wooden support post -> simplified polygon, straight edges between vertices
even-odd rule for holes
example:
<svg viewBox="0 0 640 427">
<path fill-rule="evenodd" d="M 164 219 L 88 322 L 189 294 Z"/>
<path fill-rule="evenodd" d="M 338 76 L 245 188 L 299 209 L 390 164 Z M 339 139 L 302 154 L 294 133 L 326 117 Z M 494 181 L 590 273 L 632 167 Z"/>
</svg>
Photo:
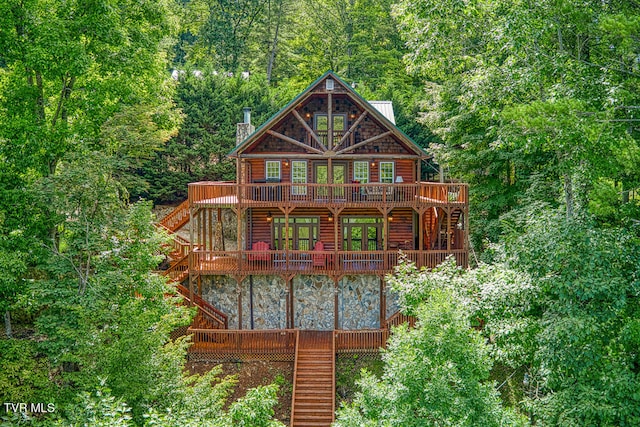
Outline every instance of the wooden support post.
<svg viewBox="0 0 640 427">
<path fill-rule="evenodd" d="M 335 330 L 339 329 L 339 282 L 335 277 L 333 278 L 334 284 L 334 328 Z"/>
<path fill-rule="evenodd" d="M 423 251 L 425 250 L 424 245 L 424 228 L 425 216 L 426 210 L 422 208 L 418 210 L 418 221 L 419 235 L 418 250 Z M 417 267 L 421 267 L 420 265 Z"/>
<path fill-rule="evenodd" d="M 451 229 L 451 205 L 446 208 L 447 219 L 446 228 L 446 233 L 447 247 L 447 251 L 450 252 L 451 250 L 451 236 L 452 238 Z"/>
<path fill-rule="evenodd" d="M 380 276 L 380 329 L 384 328 L 386 320 L 386 285 L 385 281 L 384 276 Z"/>
<path fill-rule="evenodd" d="M 329 150 L 333 150 L 333 128 L 332 113 L 333 107 L 332 98 L 332 94 L 328 92 L 327 97 L 328 106 L 327 123 L 327 146 Z"/>
<path fill-rule="evenodd" d="M 243 320 L 242 301 L 242 283 L 241 281 L 237 281 L 237 290 L 238 312 L 238 329 L 241 330 L 243 329 L 242 324 Z"/>
<path fill-rule="evenodd" d="M 293 282 L 293 278 L 290 277 L 286 279 L 289 289 L 289 326 L 290 330 L 295 328 L 294 307 L 294 301 Z"/>
</svg>

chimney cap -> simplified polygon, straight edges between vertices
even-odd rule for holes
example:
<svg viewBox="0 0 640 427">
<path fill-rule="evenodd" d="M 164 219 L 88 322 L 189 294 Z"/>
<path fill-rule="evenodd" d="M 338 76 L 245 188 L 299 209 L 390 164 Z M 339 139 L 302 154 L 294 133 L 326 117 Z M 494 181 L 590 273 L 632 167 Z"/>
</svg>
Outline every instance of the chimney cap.
<svg viewBox="0 0 640 427">
<path fill-rule="evenodd" d="M 244 107 L 243 109 L 243 113 L 244 119 L 243 123 L 249 123 L 251 122 L 250 117 L 251 119 L 251 108 L 249 107 Z"/>
</svg>

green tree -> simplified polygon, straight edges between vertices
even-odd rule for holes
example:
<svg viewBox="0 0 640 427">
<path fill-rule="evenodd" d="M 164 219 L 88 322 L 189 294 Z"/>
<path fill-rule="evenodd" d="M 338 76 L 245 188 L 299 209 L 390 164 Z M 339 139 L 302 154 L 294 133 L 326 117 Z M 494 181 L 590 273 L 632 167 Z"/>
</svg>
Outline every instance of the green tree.
<svg viewBox="0 0 640 427">
<path fill-rule="evenodd" d="M 410 69 L 427 82 L 424 122 L 441 138 L 442 144 L 432 147 L 439 162 L 455 177 L 471 183 L 472 201 L 476 206 L 474 222 L 479 224 L 475 240 L 478 245 L 485 236 L 497 241 L 501 231 L 500 216 L 521 204 L 539 201 L 564 204 L 569 218 L 590 206 L 594 183 L 610 180 L 627 189 L 636 185 L 637 175 L 627 167 L 637 160 L 637 136 L 631 125 L 636 109 L 638 76 L 630 55 L 640 48 L 628 31 L 637 24 L 638 5 L 621 2 L 542 2 L 532 8 L 528 3 L 508 2 L 437 2 L 425 0 L 416 2 L 400 1 L 394 12 L 411 53 L 406 56 Z M 632 17 L 612 24 L 621 15 Z"/>
<path fill-rule="evenodd" d="M 177 90 L 178 104 L 184 115 L 184 121 L 178 134 L 167 142 L 166 147 L 154 154 L 154 160 L 146 163 L 142 175 L 144 181 L 151 183 L 150 189 L 141 194 L 157 201 L 172 201 L 186 198 L 187 183 L 206 180 L 235 180 L 235 164 L 227 159 L 226 155 L 235 147 L 236 124 L 242 121 L 242 107 L 252 107 L 252 123 L 259 124 L 264 121 L 277 110 L 272 94 L 262 77 L 252 75 L 248 80 L 240 77 L 231 77 L 205 72 L 201 76 L 187 75 L 180 78 Z"/>
<path fill-rule="evenodd" d="M 415 330 L 401 326 L 394 329 L 387 348 L 383 354 L 384 372 L 380 380 L 367 372 L 359 382 L 360 389 L 352 403 L 339 410 L 335 426 L 437 426 L 441 425 L 480 426 L 525 425 L 518 416 L 502 407 L 493 383 L 488 381 L 491 364 L 489 349 L 479 332 L 471 328 L 472 307 L 462 288 L 457 290 L 447 284 L 448 279 L 461 275 L 453 263 L 448 263 L 433 274 L 426 272 L 416 272 L 414 267 L 405 264 L 399 268 L 397 276 L 392 279 L 391 286 L 400 293 L 401 307 L 418 317 Z"/>
</svg>

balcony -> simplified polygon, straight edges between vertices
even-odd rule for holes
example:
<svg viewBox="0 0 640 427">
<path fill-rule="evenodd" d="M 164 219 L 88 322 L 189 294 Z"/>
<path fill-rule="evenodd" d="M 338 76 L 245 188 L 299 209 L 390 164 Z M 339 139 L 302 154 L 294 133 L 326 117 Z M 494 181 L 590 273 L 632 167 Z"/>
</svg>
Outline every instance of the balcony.
<svg viewBox="0 0 640 427">
<path fill-rule="evenodd" d="M 284 183 L 262 183 L 240 184 L 232 182 L 198 182 L 189 184 L 189 203 L 191 207 L 210 207 L 214 208 L 227 207 L 253 208 L 259 207 L 378 207 L 382 206 L 415 208 L 447 205 L 462 208 L 468 201 L 468 185 L 456 183 L 440 183 L 424 182 L 405 184 L 388 184 L 372 183 L 366 184 L 352 183 L 346 184 Z"/>
<path fill-rule="evenodd" d="M 353 274 L 364 274 L 381 275 L 391 273 L 394 267 L 399 264 L 401 257 L 413 262 L 419 267 L 433 268 L 444 261 L 449 256 L 453 256 L 459 266 L 468 266 L 467 251 L 463 249 L 453 249 L 451 250 L 409 251 L 301 251 L 280 251 L 276 250 L 266 251 L 203 251 L 195 250 L 190 254 L 189 263 L 189 270 L 205 275 L 263 274 L 274 275 L 288 273 L 332 275 Z"/>
</svg>

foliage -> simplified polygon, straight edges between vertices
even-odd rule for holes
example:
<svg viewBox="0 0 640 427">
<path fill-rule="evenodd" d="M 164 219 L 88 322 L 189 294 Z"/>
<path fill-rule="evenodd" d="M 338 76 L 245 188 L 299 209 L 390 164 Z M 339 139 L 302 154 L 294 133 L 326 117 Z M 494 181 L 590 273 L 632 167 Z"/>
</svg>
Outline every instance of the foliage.
<svg viewBox="0 0 640 427">
<path fill-rule="evenodd" d="M 419 319 L 414 330 L 402 326 L 395 328 L 383 355 L 384 371 L 381 380 L 367 372 L 359 382 L 360 390 L 356 395 L 353 403 L 340 409 L 336 426 L 410 426 L 463 425 L 474 426 L 523 425 L 518 416 L 501 407 L 494 385 L 488 381 L 490 367 L 489 350 L 478 332 L 470 328 L 471 311 L 468 302 L 462 300 L 443 282 L 434 280 L 427 272 L 416 273 L 410 265 L 403 265 L 393 285 L 399 292 L 406 308 Z M 451 273 L 450 265 L 446 270 Z"/>
<path fill-rule="evenodd" d="M 406 59 L 410 70 L 427 81 L 423 120 L 442 140 L 441 144 L 432 146 L 436 159 L 455 177 L 470 183 L 475 229 L 474 244 L 479 248 L 486 237 L 496 242 L 503 230 L 499 218 L 510 210 L 534 201 L 563 204 L 568 217 L 585 215 L 591 204 L 594 183 L 605 177 L 621 182 L 622 191 L 599 204 L 638 204 L 625 196 L 625 189 L 638 188 L 638 135 L 632 124 L 636 121 L 638 73 L 630 52 L 638 52 L 640 45 L 629 33 L 630 28 L 637 28 L 640 11 L 637 5 L 623 2 L 564 2 L 542 1 L 533 8 L 526 2 L 467 2 L 422 0 L 399 2 L 394 10 L 400 30 L 409 47 Z"/>
<path fill-rule="evenodd" d="M 529 387 L 531 411 L 546 424 L 581 425 L 632 425 L 638 422 L 640 414 L 637 410 L 639 395 L 635 392 L 640 386 L 637 349 L 638 345 L 637 327 L 640 314 L 638 310 L 640 263 L 640 241 L 626 230 L 595 228 L 587 223 L 577 222 L 566 223 L 559 221 L 557 215 L 547 213 L 522 220 L 522 231 L 507 238 L 506 251 L 509 257 L 509 264 L 528 273 L 539 289 L 537 309 L 528 313 L 535 315 L 536 328 L 532 328 L 525 337 L 529 345 L 525 348 L 531 368 Z M 504 308 L 511 311 L 516 305 L 501 298 Z M 523 316 L 519 314 L 512 319 L 515 323 L 523 321 Z M 523 360 L 508 351 L 513 360 Z M 497 330 L 498 340 L 502 334 Z"/>
<path fill-rule="evenodd" d="M 198 75 L 185 75 L 180 78 L 177 94 L 179 100 L 177 104 L 184 114 L 184 122 L 178 134 L 167 142 L 165 147 L 154 155 L 153 161 L 147 162 L 144 167 L 143 179 L 151 184 L 150 189 L 139 194 L 159 201 L 168 202 L 186 198 L 187 183 L 192 182 L 210 180 L 235 180 L 235 164 L 225 157 L 235 146 L 236 124 L 242 121 L 242 107 L 247 106 L 252 108 L 252 123 L 262 123 L 277 110 L 269 91 L 262 78 L 255 76 L 247 80 L 240 77 L 232 77 L 206 72 Z"/>
</svg>

